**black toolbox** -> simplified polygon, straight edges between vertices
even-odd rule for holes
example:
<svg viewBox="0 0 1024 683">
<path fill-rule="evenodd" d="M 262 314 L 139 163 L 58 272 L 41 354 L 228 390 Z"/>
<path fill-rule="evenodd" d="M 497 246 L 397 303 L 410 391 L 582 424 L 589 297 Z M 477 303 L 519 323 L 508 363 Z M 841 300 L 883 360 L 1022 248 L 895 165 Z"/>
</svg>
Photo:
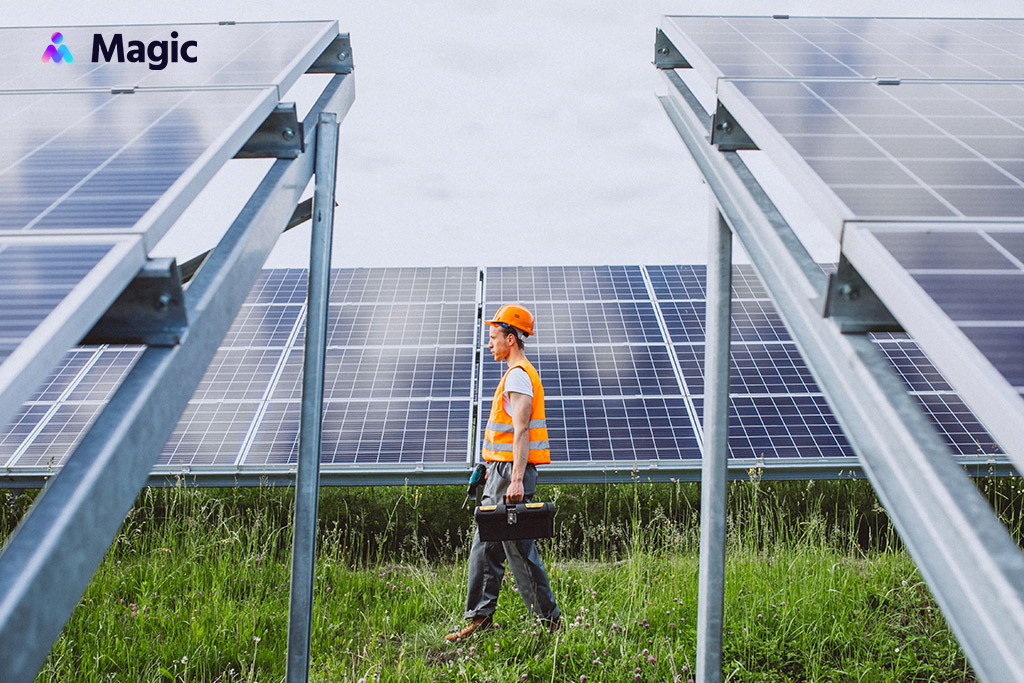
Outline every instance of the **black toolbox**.
<svg viewBox="0 0 1024 683">
<path fill-rule="evenodd" d="M 553 536 L 553 521 L 556 507 L 550 502 L 532 502 L 530 503 L 505 503 L 477 507 L 474 514 L 482 541 L 497 541 L 548 538 Z"/>
</svg>

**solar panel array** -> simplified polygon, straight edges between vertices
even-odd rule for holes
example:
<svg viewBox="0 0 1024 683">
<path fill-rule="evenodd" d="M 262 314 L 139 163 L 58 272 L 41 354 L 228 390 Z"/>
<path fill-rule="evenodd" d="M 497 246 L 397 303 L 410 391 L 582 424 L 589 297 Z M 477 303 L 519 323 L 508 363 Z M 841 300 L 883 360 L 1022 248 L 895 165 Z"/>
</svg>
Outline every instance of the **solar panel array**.
<svg viewBox="0 0 1024 683">
<path fill-rule="evenodd" d="M 492 360 L 481 332 L 483 320 L 503 302 L 518 300 L 537 315 L 536 335 L 528 341 L 527 354 L 541 373 L 546 392 L 554 468 L 630 468 L 639 462 L 691 471 L 699 470 L 703 391 L 704 266 L 620 266 L 612 267 L 338 269 L 333 272 L 329 341 L 327 353 L 322 463 L 326 473 L 389 469 L 414 476 L 418 467 L 463 472 L 478 444 L 493 392 L 505 366 Z M 286 471 L 296 463 L 305 308 L 305 270 L 264 270 L 214 358 L 159 459 L 157 474 L 253 475 Z M 744 466 L 764 465 L 765 477 L 778 476 L 804 462 L 835 471 L 854 471 L 857 462 L 822 394 L 749 265 L 735 267 L 730 452 Z M 60 467 L 139 355 L 140 348 L 107 346 L 73 348 L 0 434 L 0 454 L 9 477 L 42 477 Z M 976 465 L 999 461 L 1001 451 L 912 340 L 900 335 L 880 335 L 876 341 L 956 453 Z"/>
<path fill-rule="evenodd" d="M 1005 446 L 1018 468 L 1024 467 L 1024 312 L 1018 292 L 1024 278 L 1024 19 L 954 19 L 779 17 L 668 17 L 664 29 L 699 76 L 714 88 L 717 98 L 839 240 L 844 254 Z"/>
<path fill-rule="evenodd" d="M 7 277 L 0 287 L 0 422 L 9 419 L 69 346 L 78 342 L 140 270 L 148 252 L 223 163 L 232 157 L 274 108 L 281 96 L 338 34 L 336 22 L 69 27 L 59 35 L 43 28 L 0 28 L 0 56 L 6 68 L 0 76 L 0 117 L 5 133 L 0 171 L 0 268 Z M 194 63 L 168 63 L 165 69 L 149 69 L 145 63 L 90 61 L 94 34 L 112 42 L 114 34 L 126 33 L 124 41 L 172 40 L 172 31 L 180 31 L 180 41 L 195 40 L 203 58 Z M 71 61 L 40 60 L 52 39 L 71 52 Z"/>
</svg>

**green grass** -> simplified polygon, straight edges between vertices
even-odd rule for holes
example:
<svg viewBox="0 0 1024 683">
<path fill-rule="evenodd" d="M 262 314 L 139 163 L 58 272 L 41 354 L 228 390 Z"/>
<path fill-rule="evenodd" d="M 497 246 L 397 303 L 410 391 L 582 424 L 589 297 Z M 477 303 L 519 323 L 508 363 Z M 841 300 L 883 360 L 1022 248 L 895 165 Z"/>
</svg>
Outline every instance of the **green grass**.
<svg viewBox="0 0 1024 683">
<path fill-rule="evenodd" d="M 312 681 L 686 681 L 691 677 L 696 639 L 697 571 L 696 485 L 640 485 L 610 487 L 546 487 L 543 497 L 560 501 L 558 540 L 543 542 L 542 550 L 567 629 L 552 635 L 528 617 L 508 573 L 495 621 L 501 626 L 453 646 L 442 637 L 461 623 L 470 523 L 469 513 L 457 511 L 463 493 L 456 488 L 338 489 L 323 490 L 311 671 Z M 974 676 L 920 577 L 863 482 L 769 484 L 755 481 L 731 486 L 726 607 L 725 674 L 731 681 L 972 681 Z M 245 490 L 145 490 L 50 655 L 39 681 L 282 681 L 288 608 L 291 490 L 266 488 Z M 1011 524 L 1020 519 L 1020 480 L 1002 480 L 987 485 Z M 24 498 L 10 500 L 1 524 L 8 531 L 27 502 Z"/>
</svg>

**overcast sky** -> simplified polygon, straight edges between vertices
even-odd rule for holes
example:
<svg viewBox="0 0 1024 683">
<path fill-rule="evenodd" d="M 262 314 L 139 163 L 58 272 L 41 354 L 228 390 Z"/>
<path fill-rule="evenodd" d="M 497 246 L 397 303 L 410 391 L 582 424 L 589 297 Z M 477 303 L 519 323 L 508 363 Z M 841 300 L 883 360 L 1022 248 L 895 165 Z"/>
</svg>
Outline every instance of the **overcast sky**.
<svg viewBox="0 0 1024 683">
<path fill-rule="evenodd" d="M 779 3 L 723 0 L 580 2 L 424 2 L 358 1 L 254 2 L 177 0 L 163 3 L 128 1 L 29 2 L 0 0 L 0 22 L 7 25 L 69 26 L 78 24 L 248 20 L 338 19 L 341 30 L 351 32 L 355 64 L 356 102 L 341 127 L 334 266 L 679 263 L 704 262 L 708 204 L 705 186 L 654 95 L 661 83 L 652 65 L 654 32 L 662 14 L 716 14 L 1024 16 L 1024 3 L 1017 1 L 894 3 L 890 0 Z M 268 165 L 262 161 L 231 161 L 158 249 L 184 260 L 216 241 Z M 308 227 L 284 236 L 267 265 L 300 266 L 308 260 Z M 309 76 L 292 93 L 302 110 L 320 84 Z M 511 229 L 519 233 L 516 249 L 501 248 L 500 236 Z"/>
</svg>

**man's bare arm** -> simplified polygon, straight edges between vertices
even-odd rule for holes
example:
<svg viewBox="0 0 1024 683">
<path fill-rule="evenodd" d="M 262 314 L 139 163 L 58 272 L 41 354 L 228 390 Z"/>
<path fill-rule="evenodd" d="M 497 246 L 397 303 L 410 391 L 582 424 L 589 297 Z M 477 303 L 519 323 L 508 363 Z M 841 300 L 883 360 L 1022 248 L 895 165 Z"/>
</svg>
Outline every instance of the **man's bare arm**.
<svg viewBox="0 0 1024 683">
<path fill-rule="evenodd" d="M 512 447 L 513 463 L 511 481 L 506 494 L 510 502 L 519 502 L 523 500 L 524 494 L 523 479 L 528 462 L 529 452 L 529 425 L 532 408 L 532 397 L 518 392 L 509 392 L 510 410 L 514 430 Z"/>
</svg>

